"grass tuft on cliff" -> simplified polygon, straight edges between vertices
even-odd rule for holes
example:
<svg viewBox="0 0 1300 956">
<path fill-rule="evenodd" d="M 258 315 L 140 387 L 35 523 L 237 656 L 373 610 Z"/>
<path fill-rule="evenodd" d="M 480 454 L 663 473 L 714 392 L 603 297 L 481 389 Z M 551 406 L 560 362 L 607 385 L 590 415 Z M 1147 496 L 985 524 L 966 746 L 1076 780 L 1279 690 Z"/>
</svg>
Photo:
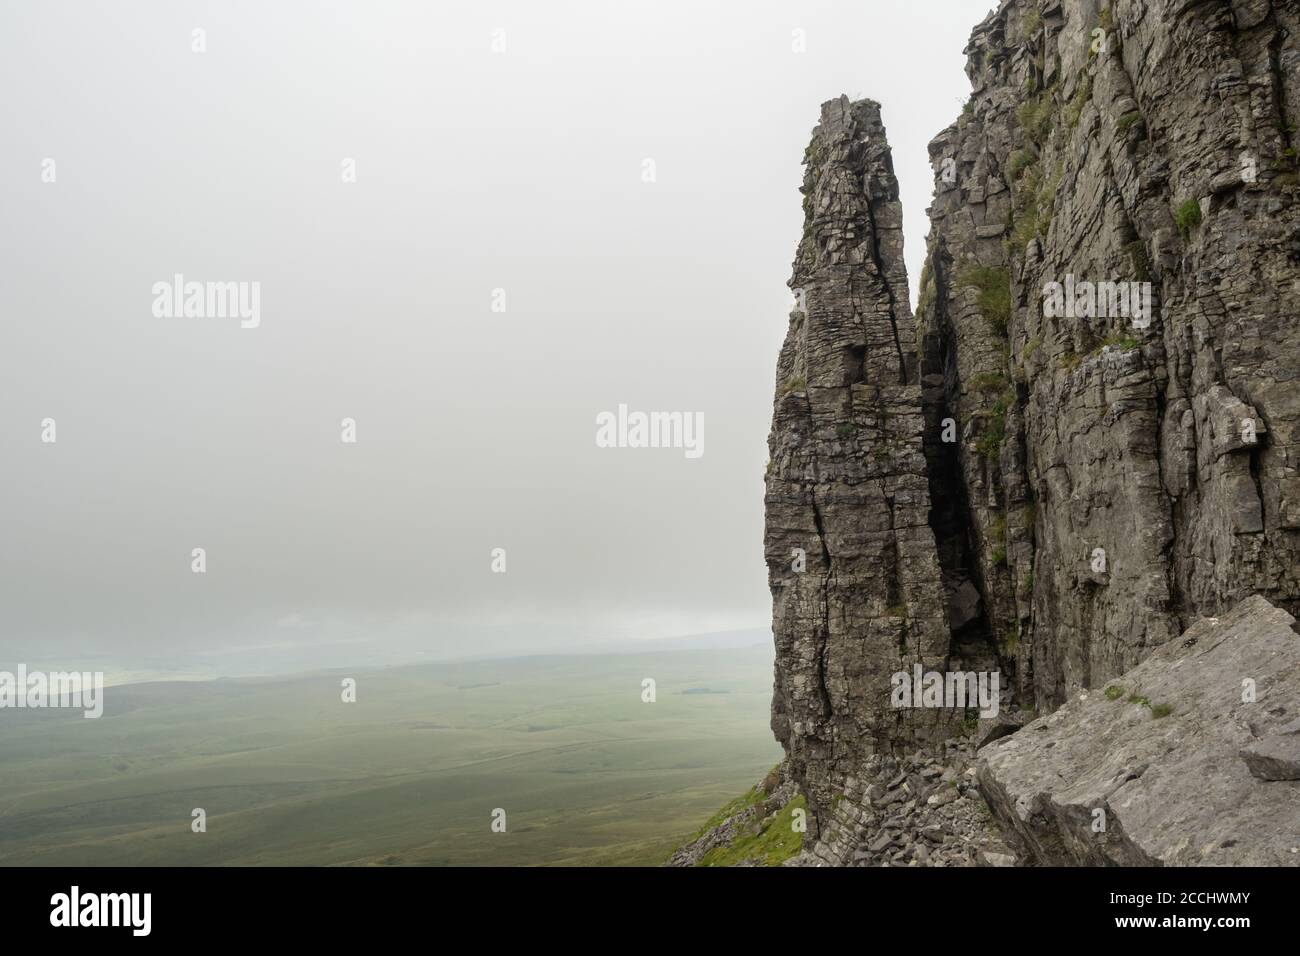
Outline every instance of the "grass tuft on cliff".
<svg viewBox="0 0 1300 956">
<path fill-rule="evenodd" d="M 989 461 L 996 462 L 999 458 L 1006 427 L 1006 414 L 1015 402 L 1015 394 L 1013 390 L 1008 390 L 995 400 L 990 408 L 981 414 L 985 421 L 985 427 L 977 442 L 977 450 Z"/>
<path fill-rule="evenodd" d="M 1202 212 L 1198 201 L 1193 198 L 1186 200 L 1176 208 L 1174 216 L 1177 227 L 1184 239 L 1188 238 L 1192 230 L 1202 223 Z"/>
<path fill-rule="evenodd" d="M 988 324 L 999 335 L 1005 337 L 1011 312 L 1010 276 L 1007 270 L 985 266 L 973 266 L 964 271 L 959 278 L 960 285 L 978 290 L 977 307 Z"/>
<path fill-rule="evenodd" d="M 1091 98 L 1092 94 L 1092 76 L 1086 73 L 1076 88 L 1075 94 L 1067 104 L 1064 111 L 1064 118 L 1067 128 L 1072 131 L 1078 126 L 1084 107 Z"/>
<path fill-rule="evenodd" d="M 803 834 L 793 829 L 794 811 L 807 809 L 804 796 L 796 796 L 766 822 L 755 820 L 747 831 L 727 845 L 716 847 L 704 855 L 699 862 L 699 866 L 732 866 L 752 860 L 767 866 L 777 866 L 796 855 L 802 847 Z"/>
</svg>

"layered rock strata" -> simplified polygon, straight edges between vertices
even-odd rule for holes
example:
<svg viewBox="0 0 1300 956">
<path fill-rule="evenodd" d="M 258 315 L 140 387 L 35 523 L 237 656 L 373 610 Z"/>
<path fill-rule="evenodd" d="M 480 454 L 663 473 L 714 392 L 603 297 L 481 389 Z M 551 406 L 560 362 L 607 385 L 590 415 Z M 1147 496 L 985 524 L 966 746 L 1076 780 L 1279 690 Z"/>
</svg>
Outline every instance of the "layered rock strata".
<svg viewBox="0 0 1300 956">
<path fill-rule="evenodd" d="M 936 177 L 927 262 L 920 295 L 918 343 L 927 396 L 960 424 L 955 469 L 969 507 L 965 532 L 975 556 L 972 569 L 996 642 L 1014 657 L 1019 684 L 1045 709 L 1130 668 L 1201 616 L 1217 614 L 1255 593 L 1295 613 L 1300 607 L 1300 195 L 1297 185 L 1295 124 L 1300 114 L 1300 11 L 1294 3 L 1119 0 L 1107 7 L 1078 0 L 1010 0 L 976 29 L 966 52 L 973 93 L 963 115 L 929 146 Z"/>
<path fill-rule="evenodd" d="M 841 98 L 825 104 L 807 152 L 804 186 L 805 227 L 790 282 L 796 304 L 779 360 L 766 496 L 766 555 L 773 601 L 777 658 L 772 727 L 787 751 L 790 771 L 808 798 L 814 834 L 845 776 L 874 750 L 949 734 L 960 713 L 893 709 L 890 700 L 890 674 L 946 666 L 950 644 L 943 580 L 929 519 L 931 507 L 922 435 L 924 420 L 902 248 L 901 207 L 878 104 Z"/>
<path fill-rule="evenodd" d="M 1224 617 L 1203 619 L 1132 670 L 1089 691 L 1080 691 L 1059 709 L 980 751 L 978 785 L 999 822 L 1025 857 L 1041 865 L 1300 865 L 1300 783 L 1274 755 L 1293 754 L 1300 739 L 1300 642 L 1292 615 L 1253 595 Z"/>
<path fill-rule="evenodd" d="M 1300 139 L 1300 6 L 1288 0 L 1006 0 L 974 31 L 966 51 L 973 94 L 958 120 L 930 144 L 936 191 L 916 317 L 909 311 L 896 184 L 876 102 L 825 103 L 806 155 L 805 224 L 790 283 L 797 303 L 778 365 L 766 500 L 766 547 L 777 654 L 772 726 L 787 752 L 786 772 L 807 797 L 814 838 L 833 825 L 835 807 L 874 760 L 977 730 L 969 709 L 891 707 L 891 675 L 913 670 L 998 672 L 1004 709 L 1049 713 L 1125 674 L 1171 645 L 1184 630 L 1258 595 L 1282 612 L 1300 613 Z M 1285 784 L 1294 740 L 1243 742 L 1237 770 Z M 1167 847 L 1144 858 L 1174 859 Z"/>
</svg>

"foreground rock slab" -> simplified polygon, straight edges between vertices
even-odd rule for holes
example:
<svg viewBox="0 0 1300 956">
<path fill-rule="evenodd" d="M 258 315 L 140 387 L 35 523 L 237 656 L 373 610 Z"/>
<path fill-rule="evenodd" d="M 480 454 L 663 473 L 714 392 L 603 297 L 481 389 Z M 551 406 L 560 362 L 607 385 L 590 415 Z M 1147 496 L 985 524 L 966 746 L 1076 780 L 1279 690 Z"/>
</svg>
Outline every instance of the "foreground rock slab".
<svg viewBox="0 0 1300 956">
<path fill-rule="evenodd" d="M 1252 595 L 1223 617 L 1202 619 L 1119 678 L 1076 696 L 1057 711 L 982 749 L 978 766 L 977 783 L 996 819 L 1030 859 L 1044 865 L 1300 865 L 1300 781 L 1259 779 L 1243 757 L 1244 750 L 1282 753 L 1300 710 L 1300 641 L 1293 616 Z"/>
<path fill-rule="evenodd" d="M 1300 722 L 1294 722 L 1294 729 L 1282 731 L 1251 744 L 1241 751 L 1241 756 L 1253 775 L 1260 779 L 1268 781 L 1300 780 Z"/>
</svg>

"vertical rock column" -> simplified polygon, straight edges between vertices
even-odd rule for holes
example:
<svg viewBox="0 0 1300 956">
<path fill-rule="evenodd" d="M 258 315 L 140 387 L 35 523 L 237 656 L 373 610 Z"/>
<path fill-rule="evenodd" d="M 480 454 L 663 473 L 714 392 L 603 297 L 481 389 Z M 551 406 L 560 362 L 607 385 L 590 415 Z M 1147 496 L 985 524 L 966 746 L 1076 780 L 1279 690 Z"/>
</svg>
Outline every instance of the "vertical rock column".
<svg viewBox="0 0 1300 956">
<path fill-rule="evenodd" d="M 930 514 L 914 321 L 908 303 L 898 191 L 878 103 L 842 98 L 825 103 L 805 157 L 805 224 L 790 283 L 797 302 L 779 360 L 766 490 L 765 550 L 773 599 L 776 660 L 772 726 L 787 752 L 789 769 L 807 796 L 814 828 L 861 759 L 877 750 L 888 750 L 950 735 L 963 714 L 942 710 L 893 709 L 890 702 L 891 676 L 916 664 L 943 671 L 950 646 L 945 601 Z"/>
</svg>

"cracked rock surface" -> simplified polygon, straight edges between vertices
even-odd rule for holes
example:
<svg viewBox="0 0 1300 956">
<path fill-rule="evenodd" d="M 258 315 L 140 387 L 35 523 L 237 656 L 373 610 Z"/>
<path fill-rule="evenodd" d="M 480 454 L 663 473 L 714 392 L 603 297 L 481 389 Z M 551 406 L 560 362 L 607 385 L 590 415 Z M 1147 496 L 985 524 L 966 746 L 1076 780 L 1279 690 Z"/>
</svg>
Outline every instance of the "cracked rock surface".
<svg viewBox="0 0 1300 956">
<path fill-rule="evenodd" d="M 957 120 L 929 144 L 936 185 L 916 314 L 909 308 L 897 187 L 878 103 L 841 98 L 824 104 L 805 157 L 804 226 L 790 281 L 797 303 L 778 362 L 766 495 L 765 543 L 777 654 L 771 724 L 787 755 L 784 771 L 808 802 L 809 838 L 800 862 L 895 862 L 905 832 L 871 803 L 863 826 L 844 815 L 867 806 L 848 797 L 886 761 L 937 752 L 971 730 L 972 714 L 960 708 L 892 708 L 890 675 L 913 668 L 999 673 L 1004 718 L 978 722 L 975 738 L 988 746 L 980 783 L 1024 862 L 1297 862 L 1288 845 L 1225 808 L 1220 824 L 1208 819 L 1194 775 L 1170 769 L 1185 763 L 1217 782 L 1213 800 L 1238 798 L 1290 833 L 1300 818 L 1293 789 L 1300 735 L 1280 730 L 1283 716 L 1231 703 L 1245 671 L 1218 685 L 1190 681 L 1214 648 L 1219 667 L 1253 667 L 1290 687 L 1300 655 L 1279 621 L 1300 613 L 1300 12 L 1294 0 L 1004 0 L 973 32 L 965 53 L 973 94 Z M 1059 755 L 1088 747 L 1093 707 L 1171 749 L 1123 739 L 1124 766 L 1058 764 L 1063 780 L 1049 788 L 1014 757 L 1050 724 Z M 1134 675 L 1179 701 L 1106 701 L 1104 688 Z M 1107 840 L 1083 839 L 1076 814 L 1096 798 L 1108 801 Z M 1047 305 L 1051 284 L 1090 291 L 1064 312 Z M 1214 629 L 1240 619 L 1229 642 Z M 991 847 L 984 862 L 1017 856 Z"/>
<path fill-rule="evenodd" d="M 803 866 L 967 867 L 972 866 L 1012 866 L 1018 861 L 1014 850 L 1006 845 L 976 785 L 972 745 L 955 739 L 943 746 L 902 757 L 875 755 L 863 764 L 861 777 L 847 780 L 845 792 L 835 800 L 823 837 L 786 865 Z"/>
<path fill-rule="evenodd" d="M 917 664 L 942 667 L 948 654 L 949 635 L 942 579 L 929 517 L 930 501 L 922 441 L 923 422 L 902 253 L 901 208 L 877 103 L 843 98 L 825 103 L 808 152 L 804 186 L 806 221 L 790 284 L 804 307 L 793 312 L 779 361 L 766 496 L 766 554 L 773 600 L 777 654 L 772 727 L 787 750 L 791 772 L 808 798 L 814 833 L 842 779 L 879 745 L 942 736 L 960 715 L 944 712 L 909 717 L 889 708 L 889 676 Z"/>
<path fill-rule="evenodd" d="M 1294 766 L 1300 707 L 1300 638 L 1291 615 L 1255 595 L 1221 618 L 1202 620 L 1130 671 L 1092 691 L 1081 692 L 1056 711 L 981 750 L 977 782 L 994 815 L 1030 859 L 1043 865 L 1300 865 L 1300 781 L 1286 774 L 1261 776 L 1241 752 L 1254 748 L 1261 765 Z"/>
</svg>

